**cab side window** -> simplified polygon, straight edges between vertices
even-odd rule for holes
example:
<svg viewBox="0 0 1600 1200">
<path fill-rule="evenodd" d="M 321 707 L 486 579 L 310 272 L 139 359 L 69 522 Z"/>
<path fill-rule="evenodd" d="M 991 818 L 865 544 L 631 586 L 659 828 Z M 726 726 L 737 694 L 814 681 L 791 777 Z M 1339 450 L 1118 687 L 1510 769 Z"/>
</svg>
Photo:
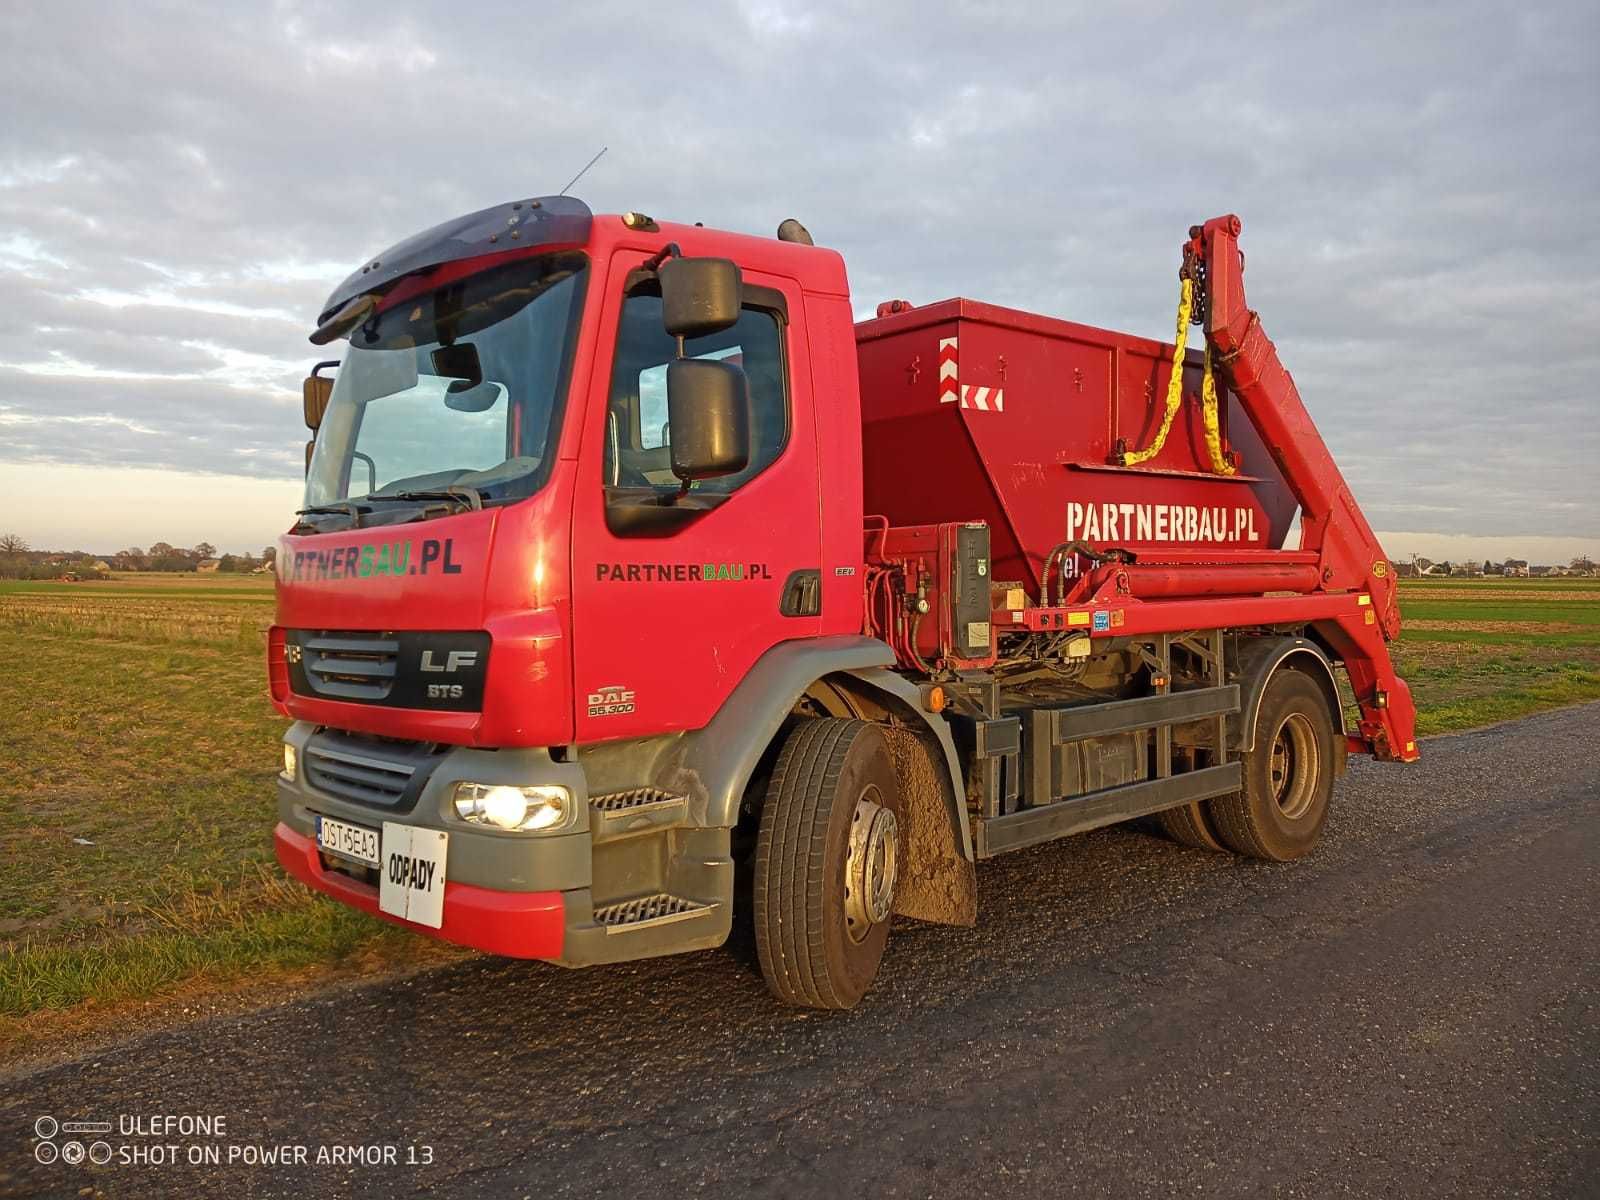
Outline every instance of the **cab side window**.
<svg viewBox="0 0 1600 1200">
<path fill-rule="evenodd" d="M 678 356 L 676 342 L 663 330 L 660 294 L 640 289 L 624 299 L 610 391 L 604 457 L 604 483 L 609 486 L 677 491 L 680 485 L 671 469 L 671 440 L 666 391 L 667 366 Z M 695 492 L 730 494 L 775 461 L 788 440 L 790 415 L 781 323 L 775 312 L 747 305 L 734 327 L 716 334 L 685 341 L 686 357 L 718 359 L 741 366 L 747 378 L 750 407 L 751 451 L 748 467 L 736 474 L 695 483 Z"/>
</svg>

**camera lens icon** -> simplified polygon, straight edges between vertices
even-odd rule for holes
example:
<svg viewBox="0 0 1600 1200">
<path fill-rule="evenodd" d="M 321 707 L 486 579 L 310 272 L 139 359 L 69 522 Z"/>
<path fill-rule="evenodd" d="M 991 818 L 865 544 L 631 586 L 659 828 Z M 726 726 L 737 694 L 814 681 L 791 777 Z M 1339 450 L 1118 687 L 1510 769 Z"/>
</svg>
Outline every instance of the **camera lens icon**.
<svg viewBox="0 0 1600 1200">
<path fill-rule="evenodd" d="M 103 1141 L 96 1141 L 89 1148 L 89 1158 L 92 1163 L 98 1165 L 104 1165 L 111 1160 L 113 1152 L 109 1144 Z"/>
<path fill-rule="evenodd" d="M 37 1118 L 34 1128 L 36 1135 L 42 1139 L 52 1139 L 58 1131 L 58 1123 L 54 1117 L 47 1115 Z"/>
<path fill-rule="evenodd" d="M 41 1165 L 50 1165 L 56 1161 L 59 1151 L 53 1142 L 44 1141 L 37 1144 L 34 1151 L 36 1159 Z"/>
<path fill-rule="evenodd" d="M 70 1165 L 77 1165 L 82 1163 L 86 1155 L 86 1149 L 81 1142 L 75 1140 L 66 1142 L 62 1147 L 61 1156 L 64 1162 Z"/>
</svg>

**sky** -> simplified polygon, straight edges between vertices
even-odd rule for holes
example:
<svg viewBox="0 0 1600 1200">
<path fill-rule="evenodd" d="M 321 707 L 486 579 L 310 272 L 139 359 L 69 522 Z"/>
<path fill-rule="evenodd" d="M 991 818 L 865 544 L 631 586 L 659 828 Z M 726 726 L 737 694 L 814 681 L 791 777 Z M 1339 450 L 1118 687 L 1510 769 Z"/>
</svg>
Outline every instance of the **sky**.
<svg viewBox="0 0 1600 1200">
<path fill-rule="evenodd" d="M 1388 553 L 1559 559 L 1600 547 L 1600 5 L 1569 4 L 897 4 L 227 4 L 0 5 L 0 45 L 11 47 L 0 90 L 0 528 L 43 546 L 109 551 L 159 540 L 258 551 L 290 523 L 303 483 L 299 380 L 319 355 L 305 338 L 325 296 L 352 268 L 405 236 L 462 212 L 559 189 L 603 145 L 608 151 L 574 191 L 593 206 L 764 234 L 791 215 L 846 257 L 859 315 L 891 296 L 926 302 L 958 294 L 1166 339 L 1171 334 L 1178 246 L 1191 223 L 1231 210 L 1243 217 L 1249 295 Z"/>
</svg>

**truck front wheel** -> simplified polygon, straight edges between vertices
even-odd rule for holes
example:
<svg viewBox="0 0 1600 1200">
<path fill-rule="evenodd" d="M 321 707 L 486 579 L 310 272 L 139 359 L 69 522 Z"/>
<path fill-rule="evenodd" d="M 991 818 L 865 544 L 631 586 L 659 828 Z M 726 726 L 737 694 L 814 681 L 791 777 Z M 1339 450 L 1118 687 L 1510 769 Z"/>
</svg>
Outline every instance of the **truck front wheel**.
<svg viewBox="0 0 1600 1200">
<path fill-rule="evenodd" d="M 900 790 L 885 740 L 879 728 L 862 720 L 807 719 L 793 728 L 781 750 L 763 801 L 754 871 L 753 912 L 759 962 L 770 990 L 785 1002 L 801 1006 L 838 1009 L 854 1007 L 872 984 L 885 948 L 902 849 Z"/>
<path fill-rule="evenodd" d="M 1244 787 L 1238 793 L 1206 801 L 1206 813 L 1219 838 L 1237 853 L 1271 861 L 1287 861 L 1308 854 L 1319 840 L 1334 783 L 1335 731 L 1327 700 L 1321 688 L 1303 672 L 1281 668 L 1269 680 L 1258 711 L 1254 749 L 1242 758 Z"/>
</svg>

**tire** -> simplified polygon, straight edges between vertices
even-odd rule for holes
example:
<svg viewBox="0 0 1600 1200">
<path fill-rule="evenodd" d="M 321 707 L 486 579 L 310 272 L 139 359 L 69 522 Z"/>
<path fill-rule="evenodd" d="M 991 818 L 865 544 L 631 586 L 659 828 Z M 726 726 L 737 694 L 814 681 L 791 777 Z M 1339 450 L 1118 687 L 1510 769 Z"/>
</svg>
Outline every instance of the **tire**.
<svg viewBox="0 0 1600 1200">
<path fill-rule="evenodd" d="M 1258 711 L 1254 750 L 1242 757 L 1244 787 L 1240 792 L 1206 801 L 1206 816 L 1222 842 L 1239 854 L 1270 861 L 1290 861 L 1311 852 L 1321 836 L 1334 781 L 1335 727 L 1326 697 L 1315 681 L 1295 669 L 1281 669 L 1269 680 Z"/>
<path fill-rule="evenodd" d="M 1226 853 L 1229 848 L 1222 843 L 1213 830 L 1202 803 L 1194 803 L 1163 811 L 1157 814 L 1157 823 L 1165 835 L 1180 844 L 1191 848 Z"/>
<path fill-rule="evenodd" d="M 885 739 L 876 726 L 864 721 L 826 718 L 802 721 L 787 735 L 766 791 L 761 814 L 753 881 L 753 913 L 758 959 L 768 987 L 780 1000 L 800 1007 L 850 1009 L 863 997 L 876 976 L 888 937 L 895 879 L 902 856 L 900 789 Z"/>
</svg>

